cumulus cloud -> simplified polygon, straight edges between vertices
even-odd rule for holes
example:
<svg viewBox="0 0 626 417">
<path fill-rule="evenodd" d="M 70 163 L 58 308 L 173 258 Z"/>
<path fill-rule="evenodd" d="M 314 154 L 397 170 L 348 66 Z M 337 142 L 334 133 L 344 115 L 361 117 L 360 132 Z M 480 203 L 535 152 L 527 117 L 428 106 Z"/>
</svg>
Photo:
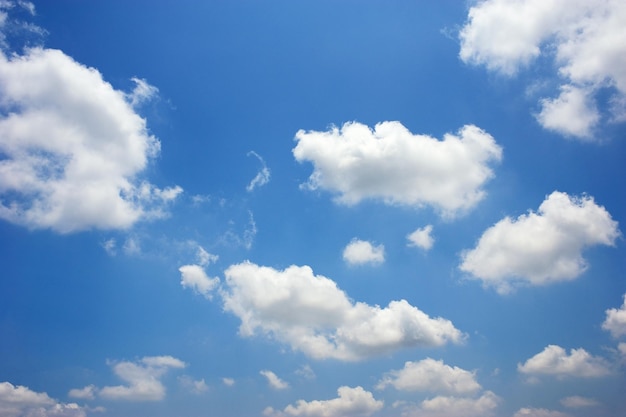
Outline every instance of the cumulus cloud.
<svg viewBox="0 0 626 417">
<path fill-rule="evenodd" d="M 385 258 L 384 245 L 373 246 L 370 242 L 354 238 L 345 248 L 343 252 L 343 258 L 349 265 L 376 264 L 380 264 L 384 262 Z"/>
<path fill-rule="evenodd" d="M 117 90 L 104 80 L 98 70 L 83 66 L 59 50 L 33 48 L 20 55 L 7 56 L 0 52 L 0 152 L 4 156 L 0 162 L 0 218 L 32 228 L 49 228 L 62 233 L 66 233 L 89 229 L 127 229 L 138 221 L 166 216 L 166 205 L 183 191 L 179 186 L 161 189 L 141 179 L 140 175 L 145 169 L 150 159 L 160 152 L 160 142 L 147 131 L 145 120 L 135 112 L 125 93 Z"/>
<path fill-rule="evenodd" d="M 618 225 L 604 207 L 597 205 L 591 196 L 573 197 L 565 193 L 555 191 L 546 198 L 540 206 L 537 213 L 530 212 L 513 219 L 506 217 L 484 232 L 475 248 L 463 253 L 460 269 L 481 280 L 485 286 L 492 286 L 500 293 L 507 293 L 521 285 L 544 285 L 560 281 L 574 280 L 587 269 L 587 264 L 581 254 L 585 248 L 596 245 L 605 245 L 612 246 L 619 235 Z"/>
<path fill-rule="evenodd" d="M 424 227 L 417 229 L 408 235 L 406 236 L 409 241 L 408 246 L 417 247 L 426 250 L 430 250 L 434 243 L 434 239 L 431 234 L 433 229 L 433 225 L 428 225 Z"/>
<path fill-rule="evenodd" d="M 263 158 L 254 151 L 248 152 L 248 156 L 254 156 L 261 162 L 262 166 L 261 170 L 260 170 L 247 186 L 246 189 L 248 192 L 252 192 L 256 188 L 264 185 L 268 183 L 270 179 L 270 171 L 265 162 Z"/>
<path fill-rule="evenodd" d="M 259 373 L 266 378 L 268 383 L 272 388 L 277 390 L 281 390 L 289 388 L 289 384 L 278 377 L 274 372 L 267 370 L 263 370 Z"/>
<path fill-rule="evenodd" d="M 569 417 L 569 415 L 558 411 L 536 408 L 522 408 L 516 412 L 513 417 Z"/>
<path fill-rule="evenodd" d="M 354 388 L 343 386 L 337 390 L 338 398 L 327 400 L 316 400 L 308 402 L 303 400 L 298 400 L 295 405 L 289 405 L 282 411 L 275 410 L 270 407 L 264 411 L 264 415 L 270 417 L 298 416 L 309 417 L 365 417 L 370 415 L 379 410 L 383 407 L 383 401 L 376 400 L 371 393 L 358 386 Z"/>
<path fill-rule="evenodd" d="M 357 360 L 410 347 L 432 347 L 441 346 L 449 342 L 461 343 L 465 336 L 448 320 L 441 318 L 432 318 L 404 300 L 390 302 L 387 307 L 371 306 L 361 302 L 353 303 L 341 289 L 330 279 L 313 273 L 309 266 L 291 266 L 282 271 L 249 262 L 231 265 L 225 272 L 225 284 L 222 293 L 225 309 L 241 319 L 239 333 L 246 338 L 257 334 L 270 336 L 311 357 L 319 359 L 332 358 L 343 360 Z"/>
<path fill-rule="evenodd" d="M 86 409 L 74 403 L 61 403 L 51 398 L 45 393 L 35 392 L 24 386 L 16 386 L 8 382 L 2 382 L 0 385 L 0 415 L 4 417 L 28 417 L 32 416 L 43 417 L 87 417 Z"/>
<path fill-rule="evenodd" d="M 402 417 L 482 417 L 491 416 L 498 405 L 500 399 L 492 391 L 487 391 L 477 398 L 445 396 L 439 396 L 422 401 L 418 406 L 407 406 L 402 413 Z"/>
<path fill-rule="evenodd" d="M 512 76 L 541 56 L 548 57 L 556 69 L 554 76 L 561 79 L 561 92 L 558 98 L 541 100 L 542 109 L 537 118 L 544 127 L 558 131 L 564 134 L 582 138 L 589 138 L 600 117 L 593 99 L 600 89 L 608 87 L 614 93 L 611 102 L 623 102 L 626 94 L 626 4 L 620 0 L 487 0 L 478 3 L 469 10 L 467 22 L 460 32 L 460 58 L 467 63 L 486 66 L 490 70 Z M 613 120 L 623 120 L 626 113 L 624 106 L 613 106 Z"/>
<path fill-rule="evenodd" d="M 489 134 L 474 125 L 466 125 L 455 134 L 446 134 L 442 141 L 426 135 L 413 134 L 399 122 L 381 122 L 372 129 L 360 123 L 354 122 L 322 132 L 299 130 L 296 135 L 297 145 L 292 152 L 297 162 L 310 161 L 315 166 L 306 186 L 310 189 L 322 189 L 337 194 L 335 201 L 342 204 L 353 205 L 367 199 L 380 200 L 387 204 L 419 207 L 431 206 L 445 216 L 453 216 L 472 208 L 486 195 L 482 187 L 493 175 L 490 164 L 501 159 L 502 149 Z"/>
<path fill-rule="evenodd" d="M 77 398 L 89 399 L 96 396 L 112 400 L 141 401 L 157 401 L 161 400 L 165 397 L 166 391 L 165 387 L 160 380 L 169 369 L 178 369 L 183 368 L 187 365 L 180 360 L 171 356 L 154 356 L 150 357 L 145 357 L 140 360 L 135 362 L 125 361 L 112 363 L 113 372 L 128 385 L 108 386 L 99 389 L 92 385 L 79 389 L 72 389 L 69 395 Z"/>
<path fill-rule="evenodd" d="M 609 331 L 613 337 L 618 338 L 622 336 L 626 335 L 626 293 L 624 296 L 624 302 L 620 309 L 613 308 L 606 310 L 606 318 L 602 325 L 602 329 Z"/>
<path fill-rule="evenodd" d="M 559 378 L 572 377 L 592 378 L 606 376 L 610 374 L 610 367 L 608 363 L 605 359 L 593 356 L 583 349 L 571 349 L 569 356 L 563 347 L 555 345 L 549 345 L 541 352 L 529 359 L 523 364 L 518 364 L 518 371 L 525 374 L 532 375 L 545 375 L 554 376 Z"/>
<path fill-rule="evenodd" d="M 600 405 L 596 400 L 589 398 L 578 396 L 571 396 L 564 398 L 560 401 L 562 405 L 568 408 L 579 408 L 590 407 Z"/>
<path fill-rule="evenodd" d="M 185 288 L 190 288 L 195 292 L 202 295 L 208 299 L 212 299 L 212 291 L 218 286 L 220 281 L 218 277 L 210 278 L 208 277 L 202 266 L 193 264 L 191 265 L 185 265 L 180 267 L 179 270 L 181 274 L 181 285 Z"/>
<path fill-rule="evenodd" d="M 481 386 L 476 382 L 474 373 L 460 368 L 447 365 L 441 360 L 439 361 L 429 358 L 416 362 L 407 361 L 403 369 L 390 371 L 377 385 L 377 389 L 383 389 L 390 385 L 398 390 L 409 391 L 425 391 L 441 393 L 458 394 L 472 394 L 480 390 Z"/>
</svg>

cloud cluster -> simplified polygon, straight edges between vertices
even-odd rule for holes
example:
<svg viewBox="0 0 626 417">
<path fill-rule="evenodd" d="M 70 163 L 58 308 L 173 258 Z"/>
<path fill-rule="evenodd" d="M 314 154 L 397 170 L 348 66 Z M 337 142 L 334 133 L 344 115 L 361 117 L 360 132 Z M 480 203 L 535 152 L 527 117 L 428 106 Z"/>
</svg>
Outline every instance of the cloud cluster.
<svg viewBox="0 0 626 417">
<path fill-rule="evenodd" d="M 366 391 L 362 387 L 358 386 L 354 388 L 343 386 L 337 389 L 338 397 L 330 400 L 314 400 L 309 402 L 302 400 L 298 400 L 295 405 L 288 405 L 282 412 L 269 407 L 264 411 L 264 415 L 268 417 L 303 416 L 304 417 L 366 417 L 381 409 L 384 405 L 382 401 L 375 400 L 371 392 Z"/>
<path fill-rule="evenodd" d="M 138 178 L 151 158 L 159 153 L 160 142 L 148 133 L 145 120 L 136 113 L 132 106 L 154 93 L 143 80 L 135 79 L 137 87 L 131 96 L 117 90 L 104 80 L 97 70 L 83 66 L 59 50 L 33 48 L 20 55 L 7 56 L 0 51 L 0 197 L 0 218 L 32 228 L 48 228 L 65 233 L 95 228 L 102 229 L 125 229 L 140 220 L 165 216 L 165 204 L 175 199 L 183 190 L 179 187 L 160 189 Z"/>
<path fill-rule="evenodd" d="M 626 114 L 626 107 L 622 105 L 626 97 L 626 4 L 620 0 L 485 0 L 470 8 L 466 24 L 460 31 L 460 58 L 467 63 L 486 66 L 490 70 L 497 71 L 507 75 L 514 75 L 521 68 L 526 67 L 541 56 L 549 56 L 556 68 L 556 74 L 561 80 L 560 94 L 554 98 L 540 99 L 541 110 L 537 116 L 538 121 L 546 128 L 571 136 L 583 139 L 592 137 L 594 127 L 600 122 L 601 116 L 594 98 L 601 88 L 607 88 L 613 92 L 612 102 L 621 104 L 613 106 L 612 119 L 624 121 Z"/>
<path fill-rule="evenodd" d="M 29 416 L 46 417 L 87 417 L 86 409 L 74 403 L 60 403 L 50 397 L 45 393 L 40 393 L 33 391 L 26 387 L 22 386 L 16 386 L 8 382 L 2 382 L 0 385 L 0 415 L 4 417 L 25 417 Z"/>
<path fill-rule="evenodd" d="M 347 263 L 351 265 L 374 264 L 374 265 L 383 263 L 385 259 L 384 245 L 379 245 L 375 246 L 369 242 L 354 238 L 344 249 L 343 254 L 343 258 Z"/>
<path fill-rule="evenodd" d="M 406 407 L 402 413 L 402 417 L 483 417 L 492 416 L 500 401 L 500 398 L 490 391 L 486 391 L 477 398 L 446 396 L 439 396 L 422 401 L 419 405 L 415 406 Z"/>
<path fill-rule="evenodd" d="M 609 331 L 613 337 L 618 338 L 626 335 L 626 293 L 624 296 L 624 302 L 620 309 L 613 308 L 606 310 L 606 318 L 602 325 L 602 329 Z"/>
<path fill-rule="evenodd" d="M 298 131 L 295 138 L 298 142 L 292 153 L 298 162 L 309 161 L 313 163 L 314 170 L 306 185 L 309 189 L 323 189 L 337 194 L 336 201 L 342 204 L 353 205 L 367 199 L 381 200 L 387 204 L 420 207 L 430 205 L 445 216 L 453 216 L 472 208 L 486 195 L 482 187 L 494 175 L 489 165 L 501 159 L 502 150 L 493 137 L 476 126 L 466 125 L 455 134 L 445 134 L 443 141 L 426 135 L 414 135 L 399 122 L 381 122 L 372 129 L 360 123 L 345 123 L 341 128 L 333 128 L 328 131 Z"/>
<path fill-rule="evenodd" d="M 99 389 L 92 385 L 79 389 L 73 389 L 68 393 L 72 398 L 91 399 L 96 396 L 107 399 L 114 400 L 139 401 L 157 401 L 161 400 L 165 397 L 166 391 L 161 379 L 169 369 L 179 369 L 183 368 L 187 365 L 180 360 L 171 356 L 152 356 L 150 357 L 145 357 L 136 362 L 126 361 L 117 362 L 112 364 L 113 372 L 127 385 L 107 386 Z"/>
<path fill-rule="evenodd" d="M 587 264 L 581 254 L 585 248 L 596 245 L 612 245 L 620 234 L 617 222 L 613 220 L 605 208 L 596 204 L 591 196 L 573 197 L 565 193 L 555 191 L 544 200 L 536 213 L 530 212 L 513 219 L 506 217 L 484 232 L 475 248 L 465 252 L 462 256 L 461 270 L 470 273 L 485 285 L 495 287 L 499 293 L 506 293 L 521 285 L 544 285 L 555 282 L 575 279 L 587 269 Z"/>
<path fill-rule="evenodd" d="M 247 337 L 259 333 L 272 336 L 311 357 L 319 359 L 332 358 L 343 360 L 357 360 L 409 347 L 427 347 L 440 346 L 449 342 L 458 343 L 463 342 L 464 336 L 448 319 L 432 318 L 404 300 L 390 302 L 387 307 L 371 306 L 361 302 L 354 303 L 337 286 L 335 282 L 323 276 L 315 275 L 309 266 L 291 266 L 283 270 L 260 266 L 250 262 L 231 265 L 225 272 L 225 285 L 222 292 L 225 310 L 231 312 L 241 320 L 240 334 Z"/>
<path fill-rule="evenodd" d="M 593 356 L 583 349 L 571 349 L 569 356 L 564 348 L 556 345 L 549 345 L 541 352 L 530 358 L 523 364 L 518 364 L 518 371 L 528 375 L 545 375 L 554 376 L 559 378 L 570 377 L 575 377 L 590 378 L 607 376 L 611 373 L 609 365 L 603 358 Z"/>
</svg>

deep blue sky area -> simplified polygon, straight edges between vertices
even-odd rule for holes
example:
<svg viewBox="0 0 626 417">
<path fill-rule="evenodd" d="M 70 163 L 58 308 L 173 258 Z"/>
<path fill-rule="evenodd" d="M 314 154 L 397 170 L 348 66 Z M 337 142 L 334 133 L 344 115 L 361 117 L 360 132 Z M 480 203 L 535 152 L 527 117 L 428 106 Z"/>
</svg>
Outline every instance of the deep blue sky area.
<svg viewBox="0 0 626 417">
<path fill-rule="evenodd" d="M 624 243 L 626 152 L 626 7 L 618 0 L 568 2 L 536 0 L 428 1 L 327 0 L 205 1 L 15 1 L 0 2 L 0 309 L 0 417 L 211 417 L 621 417 L 626 411 L 626 247 Z"/>
</svg>

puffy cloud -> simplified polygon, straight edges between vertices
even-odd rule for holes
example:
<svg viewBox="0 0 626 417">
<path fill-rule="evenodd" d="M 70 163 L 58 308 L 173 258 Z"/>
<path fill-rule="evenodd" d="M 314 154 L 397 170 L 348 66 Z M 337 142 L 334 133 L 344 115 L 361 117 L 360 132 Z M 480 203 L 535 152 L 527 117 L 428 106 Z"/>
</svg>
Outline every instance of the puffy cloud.
<svg viewBox="0 0 626 417">
<path fill-rule="evenodd" d="M 558 411 L 549 410 L 545 409 L 531 408 L 522 408 L 515 413 L 513 417 L 569 417 L 569 415 Z"/>
<path fill-rule="evenodd" d="M 555 191 L 542 202 L 537 213 L 531 212 L 513 219 L 506 217 L 484 232 L 475 248 L 463 253 L 460 269 L 483 281 L 483 285 L 495 287 L 498 292 L 503 293 L 511 292 L 518 285 L 544 285 L 555 282 L 575 279 L 587 269 L 587 264 L 581 255 L 584 248 L 596 245 L 607 245 L 612 246 L 619 235 L 618 225 L 604 207 L 597 205 L 591 196 L 572 197 L 565 193 Z"/>
<path fill-rule="evenodd" d="M 599 404 L 596 400 L 584 397 L 578 396 L 572 396 L 564 398 L 560 401 L 562 405 L 568 408 L 579 408 L 595 406 Z"/>
<path fill-rule="evenodd" d="M 384 262 L 385 258 L 384 246 L 382 244 L 377 246 L 372 245 L 370 242 L 361 240 L 354 238 L 345 248 L 343 252 L 343 259 L 348 263 L 352 265 L 369 264 L 380 264 Z"/>
<path fill-rule="evenodd" d="M 332 279 L 314 274 L 309 266 L 291 266 L 282 271 L 247 262 L 230 266 L 225 272 L 225 285 L 222 292 L 225 310 L 231 312 L 241 319 L 240 334 L 246 338 L 259 333 L 272 336 L 309 356 L 319 359 L 332 358 L 343 360 L 357 360 L 407 347 L 428 347 L 441 346 L 449 342 L 461 343 L 465 336 L 448 320 L 441 318 L 432 318 L 404 300 L 390 302 L 387 307 L 371 306 L 361 302 L 353 303 Z"/>
<path fill-rule="evenodd" d="M 203 268 L 199 265 L 184 265 L 179 268 L 181 275 L 181 285 L 185 288 L 190 288 L 208 299 L 212 299 L 212 291 L 218 286 L 220 281 L 217 277 L 213 278 L 209 278 Z"/>
<path fill-rule="evenodd" d="M 160 379 L 170 368 L 183 368 L 187 365 L 180 360 L 171 356 L 155 356 L 151 357 L 145 357 L 136 362 L 125 361 L 119 362 L 113 364 L 113 372 L 128 385 L 106 386 L 96 391 L 99 397 L 114 400 L 141 401 L 157 401 L 162 400 L 165 396 L 166 390 Z M 77 389 L 72 391 L 76 392 L 85 391 L 88 387 L 81 390 Z"/>
<path fill-rule="evenodd" d="M 83 66 L 59 50 L 35 48 L 26 51 L 24 55 L 0 55 L 0 152 L 4 155 L 0 165 L 0 218 L 32 228 L 49 228 L 62 233 L 66 233 L 95 228 L 102 229 L 126 229 L 140 220 L 164 217 L 165 205 L 183 191 L 179 186 L 162 190 L 138 178 L 151 158 L 159 153 L 160 142 L 148 133 L 145 120 L 136 114 L 124 93 L 115 89 L 105 81 L 97 70 Z"/>
<path fill-rule="evenodd" d="M 613 308 L 606 310 L 606 318 L 602 325 L 603 329 L 611 332 L 612 336 L 616 338 L 626 335 L 626 293 L 624 296 L 624 302 L 620 309 Z"/>
<path fill-rule="evenodd" d="M 289 388 L 289 384 L 286 382 L 280 379 L 274 372 L 267 370 L 263 370 L 259 372 L 262 375 L 267 379 L 268 383 L 272 388 L 277 390 L 281 390 Z"/>
<path fill-rule="evenodd" d="M 420 248 L 426 250 L 430 250 L 434 243 L 434 239 L 431 234 L 433 229 L 433 225 L 428 225 L 424 227 L 417 229 L 408 235 L 406 236 L 409 241 L 408 246 L 412 246 Z"/>
<path fill-rule="evenodd" d="M 306 185 L 311 189 L 324 189 L 338 194 L 336 201 L 342 204 L 353 205 L 367 199 L 381 200 L 387 204 L 405 205 L 419 207 L 430 205 L 447 217 L 472 208 L 485 196 L 482 186 L 493 176 L 489 163 L 501 160 L 502 149 L 488 133 L 472 125 L 466 125 L 455 134 L 446 134 L 442 141 L 429 136 L 413 134 L 399 122 L 381 122 L 372 129 L 360 123 L 345 123 L 340 129 L 335 127 L 325 132 L 299 130 L 296 135 L 297 145 L 293 150 L 294 157 L 298 162 L 311 161 L 315 168 Z"/>
<path fill-rule="evenodd" d="M 298 400 L 295 405 L 289 405 L 281 412 L 268 407 L 264 412 L 264 415 L 281 417 L 288 416 L 327 417 L 355 417 L 368 416 L 379 410 L 383 407 L 383 401 L 376 400 L 371 393 L 358 386 L 354 388 L 343 386 L 337 390 L 338 398 L 327 400 L 316 400 L 308 402 L 303 400 Z"/>
<path fill-rule="evenodd" d="M 83 417 L 87 416 L 85 408 L 81 407 L 74 403 L 60 403 L 50 397 L 45 393 L 40 393 L 33 391 L 26 387 L 22 386 L 16 386 L 8 382 L 2 382 L 0 385 L 0 415 L 4 417 L 65 417 Z"/>
<path fill-rule="evenodd" d="M 390 385 L 399 390 L 410 391 L 425 391 L 455 394 L 471 394 L 476 392 L 481 389 L 481 385 L 476 382 L 474 373 L 457 367 L 452 367 L 443 363 L 443 361 L 428 358 L 417 362 L 406 361 L 403 369 L 390 371 L 377 385 L 377 389 L 383 389 L 387 386 Z"/>
<path fill-rule="evenodd" d="M 555 75 L 562 79 L 560 98 L 541 100 L 543 108 L 537 119 L 544 127 L 582 138 L 589 138 L 600 117 L 592 98 L 602 87 L 611 87 L 614 92 L 611 102 L 623 102 L 626 97 L 626 5 L 622 0 L 486 0 L 478 3 L 469 10 L 467 22 L 460 32 L 460 58 L 467 63 L 486 66 L 490 70 L 512 75 L 542 55 L 552 59 L 557 69 Z M 622 106 L 613 106 L 613 120 L 624 120 L 626 109 Z"/>
<path fill-rule="evenodd" d="M 403 417 L 484 417 L 492 415 L 500 400 L 492 391 L 487 391 L 477 398 L 472 398 L 445 396 L 439 396 L 422 401 L 419 406 L 406 407 L 402 414 Z"/>
<path fill-rule="evenodd" d="M 571 349 L 569 356 L 563 347 L 555 345 L 549 345 L 541 352 L 529 359 L 523 364 L 518 364 L 518 371 L 525 374 L 534 375 L 549 375 L 561 378 L 566 377 L 583 377 L 587 378 L 602 377 L 610 374 L 609 364 L 602 358 L 593 356 L 583 349 Z"/>
<path fill-rule="evenodd" d="M 90 400 L 95 398 L 96 391 L 96 387 L 93 385 L 89 385 L 81 389 L 71 389 L 68 394 L 69 397 L 79 399 L 83 399 Z"/>
<path fill-rule="evenodd" d="M 270 171 L 265 162 L 263 158 L 254 151 L 248 152 L 248 156 L 253 155 L 261 162 L 262 166 L 261 170 L 257 174 L 251 181 L 247 186 L 246 189 L 248 192 L 252 192 L 256 187 L 262 186 L 268 183 L 270 179 Z"/>
</svg>

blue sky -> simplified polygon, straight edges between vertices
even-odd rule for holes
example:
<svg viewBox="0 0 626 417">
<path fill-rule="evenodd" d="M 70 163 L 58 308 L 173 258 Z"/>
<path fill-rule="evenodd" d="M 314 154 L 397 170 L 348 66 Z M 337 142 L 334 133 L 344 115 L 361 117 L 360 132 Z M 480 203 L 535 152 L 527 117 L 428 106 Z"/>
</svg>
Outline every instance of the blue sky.
<svg viewBox="0 0 626 417">
<path fill-rule="evenodd" d="M 0 416 L 129 417 L 215 416 L 406 417 L 618 417 L 626 411 L 626 319 L 624 162 L 626 155 L 626 7 L 619 0 L 492 0 L 469 2 L 336 0 L 237 2 L 0 1 L 0 283 Z"/>
</svg>

